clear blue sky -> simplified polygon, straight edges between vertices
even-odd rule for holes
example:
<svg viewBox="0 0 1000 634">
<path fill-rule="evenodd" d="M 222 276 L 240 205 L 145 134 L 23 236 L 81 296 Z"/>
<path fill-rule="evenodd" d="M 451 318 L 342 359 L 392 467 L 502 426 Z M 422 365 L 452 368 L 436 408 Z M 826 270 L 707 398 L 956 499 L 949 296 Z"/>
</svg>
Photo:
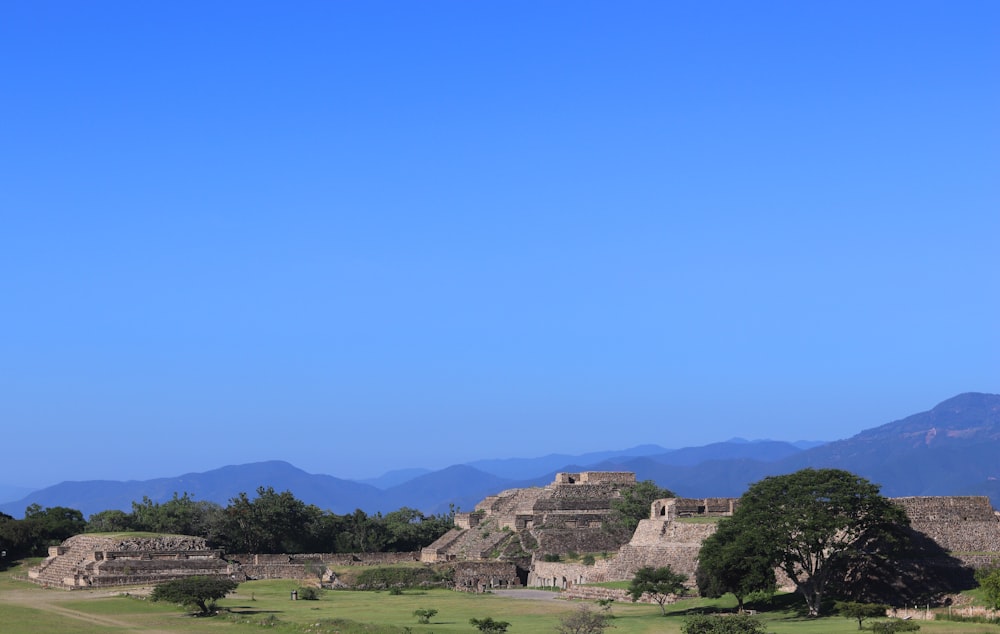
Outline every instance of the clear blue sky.
<svg viewBox="0 0 1000 634">
<path fill-rule="evenodd" d="M 274 458 L 338 477 L 366 477 L 409 466 L 437 467 L 482 458 L 582 452 L 650 443 L 682 448 L 731 438 L 836 439 L 912 414 L 963 391 L 1000 392 L 1000 4 L 993 2 L 280 2 L 133 2 L 9 0 L 0 7 L 0 407 L 4 453 L 0 484 L 41 486 L 67 479 L 144 479 Z"/>
</svg>

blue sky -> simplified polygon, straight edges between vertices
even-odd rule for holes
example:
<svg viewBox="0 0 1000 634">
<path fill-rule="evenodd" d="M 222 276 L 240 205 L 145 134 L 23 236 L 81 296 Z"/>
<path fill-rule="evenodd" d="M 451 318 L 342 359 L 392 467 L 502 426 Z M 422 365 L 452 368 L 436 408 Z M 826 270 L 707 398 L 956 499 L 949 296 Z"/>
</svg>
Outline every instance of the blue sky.
<svg viewBox="0 0 1000 634">
<path fill-rule="evenodd" d="M 56 2 L 8 1 L 0 9 L 0 414 L 4 448 L 0 485 L 41 486 L 68 479 L 144 479 L 274 458 L 338 477 L 366 477 L 404 466 L 438 467 L 481 458 L 582 452 L 651 443 L 677 448 L 731 438 L 836 439 L 924 410 L 962 391 L 1000 392 L 1000 247 L 1000 6 L 993 2 L 295 2 Z"/>
</svg>

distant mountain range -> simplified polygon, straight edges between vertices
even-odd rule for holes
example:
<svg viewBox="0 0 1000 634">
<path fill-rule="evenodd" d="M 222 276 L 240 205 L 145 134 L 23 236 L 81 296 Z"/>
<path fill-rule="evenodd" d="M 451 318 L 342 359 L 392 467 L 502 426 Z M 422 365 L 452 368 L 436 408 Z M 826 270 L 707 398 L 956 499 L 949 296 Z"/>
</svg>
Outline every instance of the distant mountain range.
<svg viewBox="0 0 1000 634">
<path fill-rule="evenodd" d="M 652 480 L 684 497 L 740 496 L 749 484 L 766 476 L 789 473 L 805 467 L 835 467 L 852 471 L 882 485 L 885 496 L 956 495 L 988 495 L 997 507 L 1000 496 L 1000 394 L 965 393 L 952 398 L 927 411 L 862 432 L 849 439 L 828 443 L 731 440 L 704 446 L 670 450 L 651 445 L 574 456 L 557 454 L 542 457 L 478 461 L 434 471 L 407 469 L 390 472 L 379 478 L 360 482 L 305 472 L 285 462 L 273 461 L 223 467 L 212 471 L 144 481 L 101 481 L 65 482 L 34 492 L 14 502 L 0 504 L 0 511 L 19 518 L 32 502 L 45 507 L 62 506 L 81 510 L 85 516 L 107 509 L 131 510 L 131 503 L 146 496 L 159 503 L 170 499 L 175 492 L 225 505 L 242 491 L 252 495 L 259 486 L 270 486 L 279 491 L 288 490 L 303 501 L 342 515 L 360 508 L 368 513 L 393 511 L 405 505 L 429 513 L 447 512 L 451 504 L 466 511 L 487 496 L 509 488 L 549 484 L 558 471 L 605 470 L 634 470 L 639 480 Z"/>
</svg>

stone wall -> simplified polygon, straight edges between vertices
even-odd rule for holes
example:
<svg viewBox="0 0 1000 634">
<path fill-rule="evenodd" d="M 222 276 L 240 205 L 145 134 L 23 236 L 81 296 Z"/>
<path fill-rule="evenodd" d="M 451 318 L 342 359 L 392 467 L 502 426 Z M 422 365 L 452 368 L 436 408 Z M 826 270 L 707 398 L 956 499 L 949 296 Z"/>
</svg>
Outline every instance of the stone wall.
<svg viewBox="0 0 1000 634">
<path fill-rule="evenodd" d="M 666 498 L 653 501 L 651 509 L 651 518 L 672 519 L 680 517 L 714 517 L 731 516 L 737 507 L 738 499 L 734 498 L 703 498 L 699 499 L 687 498 Z"/>
<path fill-rule="evenodd" d="M 369 566 L 392 565 L 420 561 L 420 552 L 408 552 L 406 553 L 367 553 L 345 554 L 322 553 L 306 554 L 233 554 L 225 556 L 231 565 L 233 573 L 249 579 L 318 579 L 323 568 L 335 566 Z M 328 570 L 323 576 L 323 581 L 331 580 L 332 576 Z"/>
<path fill-rule="evenodd" d="M 456 564 L 454 570 L 454 586 L 456 590 L 471 592 L 484 592 L 497 589 L 521 587 L 527 574 L 513 562 L 487 561 L 489 562 L 461 562 Z"/>
<path fill-rule="evenodd" d="M 531 532 L 537 543 L 537 552 L 543 554 L 588 553 L 598 553 L 617 550 L 620 546 L 620 540 L 612 534 L 602 530 L 599 524 L 585 529 L 581 528 L 550 528 Z"/>
<path fill-rule="evenodd" d="M 564 472 L 557 473 L 553 484 L 558 485 L 591 484 L 612 484 L 618 486 L 628 486 L 636 483 L 635 472 L 619 472 L 589 471 L 587 472 L 572 473 Z"/>
<path fill-rule="evenodd" d="M 943 548 L 956 556 L 973 555 L 980 553 L 1000 553 L 1000 520 L 990 504 L 989 498 L 977 496 L 953 497 L 936 496 L 932 497 L 914 497 L 892 498 L 893 502 L 903 507 L 911 521 L 911 528 L 928 536 Z"/>
</svg>

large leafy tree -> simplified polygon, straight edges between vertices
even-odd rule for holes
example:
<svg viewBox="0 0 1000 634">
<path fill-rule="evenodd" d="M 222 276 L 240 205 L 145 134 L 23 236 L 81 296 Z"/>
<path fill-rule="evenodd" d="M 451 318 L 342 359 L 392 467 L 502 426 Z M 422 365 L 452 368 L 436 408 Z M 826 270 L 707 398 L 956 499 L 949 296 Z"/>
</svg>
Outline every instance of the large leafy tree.
<svg viewBox="0 0 1000 634">
<path fill-rule="evenodd" d="M 903 509 L 880 495 L 878 486 L 850 472 L 836 469 L 805 469 L 791 474 L 766 478 L 752 485 L 741 498 L 736 511 L 730 521 L 736 534 L 751 536 L 754 542 L 766 546 L 772 562 L 786 574 L 804 598 L 810 616 L 818 616 L 823 598 L 831 581 L 844 570 L 844 561 L 861 555 L 897 532 L 898 526 L 907 524 L 908 520 Z"/>
<path fill-rule="evenodd" d="M 673 571 L 669 565 L 660 568 L 644 567 L 639 569 L 629 584 L 628 592 L 633 602 L 637 601 L 644 595 L 648 595 L 660 606 L 662 615 L 666 616 L 665 605 L 670 596 L 680 594 L 684 588 L 684 584 L 687 580 L 687 576 Z"/>
<path fill-rule="evenodd" d="M 7 559 L 14 559 L 26 556 L 35 556 L 44 555 L 48 547 L 55 545 L 76 534 L 84 532 L 86 522 L 79 510 L 59 506 L 42 508 L 38 503 L 26 507 L 24 519 L 18 520 L 0 513 L 0 545 L 7 554 Z"/>
<path fill-rule="evenodd" d="M 321 511 L 314 506 L 305 504 L 289 491 L 278 493 L 271 487 L 261 487 L 257 489 L 257 497 L 251 500 L 244 491 L 231 500 L 225 511 L 224 530 L 234 551 L 256 553 L 301 552 L 301 543 Z"/>
<path fill-rule="evenodd" d="M 159 533 L 190 535 L 213 536 L 216 523 L 220 522 L 221 506 L 212 502 L 195 500 L 186 492 L 180 496 L 174 491 L 173 498 L 163 503 L 157 503 L 145 495 L 141 503 L 132 502 L 132 523 L 137 529 Z"/>
<path fill-rule="evenodd" d="M 696 572 L 696 581 L 700 595 L 714 599 L 730 592 L 737 598 L 739 613 L 744 611 L 744 599 L 750 594 L 756 592 L 774 592 L 776 582 L 770 546 L 760 540 L 761 536 L 754 532 L 742 531 L 737 524 L 726 518 L 719 522 L 717 530 L 703 542 Z"/>
</svg>

